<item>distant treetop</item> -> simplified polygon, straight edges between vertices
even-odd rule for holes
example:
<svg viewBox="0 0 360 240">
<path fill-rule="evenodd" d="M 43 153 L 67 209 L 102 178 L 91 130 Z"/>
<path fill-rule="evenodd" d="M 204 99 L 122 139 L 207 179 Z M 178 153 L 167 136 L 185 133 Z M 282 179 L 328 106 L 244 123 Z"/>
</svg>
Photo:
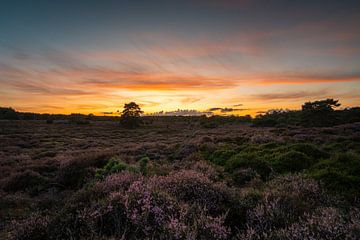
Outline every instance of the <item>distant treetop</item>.
<svg viewBox="0 0 360 240">
<path fill-rule="evenodd" d="M 342 104 L 338 103 L 339 100 L 330 99 L 326 99 L 324 100 L 320 100 L 312 102 L 305 102 L 302 106 L 302 110 L 305 111 L 309 110 L 316 111 L 330 111 L 334 110 L 335 107 L 338 107 Z"/>
</svg>

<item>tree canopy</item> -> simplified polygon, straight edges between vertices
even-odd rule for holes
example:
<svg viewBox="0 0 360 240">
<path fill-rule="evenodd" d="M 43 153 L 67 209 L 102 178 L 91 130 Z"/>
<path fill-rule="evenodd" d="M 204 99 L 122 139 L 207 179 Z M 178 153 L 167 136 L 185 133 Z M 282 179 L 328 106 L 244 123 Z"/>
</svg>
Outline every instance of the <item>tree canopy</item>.
<svg viewBox="0 0 360 240">
<path fill-rule="evenodd" d="M 302 110 L 305 111 L 309 110 L 316 111 L 330 111 L 334 110 L 335 107 L 339 107 L 341 105 L 339 102 L 339 100 L 330 99 L 326 99 L 324 100 L 320 100 L 312 102 L 305 102 L 302 106 Z"/>
<path fill-rule="evenodd" d="M 134 128 L 138 127 L 141 123 L 141 115 L 143 112 L 140 107 L 139 105 L 134 102 L 129 102 L 131 103 L 127 103 L 124 105 L 124 109 L 122 112 L 120 120 L 121 125 L 127 128 Z"/>
</svg>

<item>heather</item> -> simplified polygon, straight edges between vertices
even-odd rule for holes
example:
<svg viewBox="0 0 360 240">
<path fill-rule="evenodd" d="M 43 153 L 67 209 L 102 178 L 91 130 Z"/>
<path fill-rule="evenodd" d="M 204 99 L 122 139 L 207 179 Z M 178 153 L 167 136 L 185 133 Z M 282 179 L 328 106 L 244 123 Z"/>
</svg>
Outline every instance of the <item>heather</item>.
<svg viewBox="0 0 360 240">
<path fill-rule="evenodd" d="M 140 127 L 129 129 L 121 127 L 118 122 L 107 119 L 88 119 L 88 125 L 54 118 L 52 123 L 41 120 L 2 120 L 0 126 L 0 239 L 358 239 L 360 235 L 359 197 L 360 171 L 360 123 L 351 123 L 334 126 L 318 127 L 290 126 L 256 127 L 242 119 L 165 117 L 143 119 Z"/>
</svg>

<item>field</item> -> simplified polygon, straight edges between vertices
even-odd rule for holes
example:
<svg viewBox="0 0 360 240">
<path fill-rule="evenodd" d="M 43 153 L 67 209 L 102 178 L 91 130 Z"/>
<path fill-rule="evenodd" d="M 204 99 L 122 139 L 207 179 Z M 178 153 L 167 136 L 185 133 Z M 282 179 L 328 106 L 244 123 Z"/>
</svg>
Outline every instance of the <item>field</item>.
<svg viewBox="0 0 360 240">
<path fill-rule="evenodd" d="M 0 239 L 360 239 L 360 123 L 345 124 L 332 127 L 252 127 L 249 123 L 229 122 L 210 127 L 202 125 L 198 120 L 189 118 L 168 118 L 164 117 L 149 121 L 139 128 L 130 130 L 120 128 L 117 121 L 92 121 L 88 124 L 77 124 L 59 120 L 52 123 L 40 120 L 1 120 L 0 126 Z"/>
</svg>

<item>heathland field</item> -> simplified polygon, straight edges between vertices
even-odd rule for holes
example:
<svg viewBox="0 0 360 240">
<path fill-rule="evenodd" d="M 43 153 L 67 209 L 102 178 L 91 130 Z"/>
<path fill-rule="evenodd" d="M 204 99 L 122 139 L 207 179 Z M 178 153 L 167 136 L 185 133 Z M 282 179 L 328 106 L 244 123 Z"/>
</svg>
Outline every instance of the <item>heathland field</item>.
<svg viewBox="0 0 360 240">
<path fill-rule="evenodd" d="M 203 124 L 198 118 L 186 117 L 160 117 L 146 120 L 141 127 L 134 129 L 122 129 L 116 121 L 91 121 L 85 124 L 78 124 L 63 120 L 47 122 L 42 120 L 0 120 L 0 239 L 317 239 L 359 239 L 360 233 L 360 123 L 352 123 L 328 127 L 313 127 L 307 128 L 298 126 L 268 127 L 255 127 L 240 121 L 230 121 L 214 125 Z"/>
</svg>

